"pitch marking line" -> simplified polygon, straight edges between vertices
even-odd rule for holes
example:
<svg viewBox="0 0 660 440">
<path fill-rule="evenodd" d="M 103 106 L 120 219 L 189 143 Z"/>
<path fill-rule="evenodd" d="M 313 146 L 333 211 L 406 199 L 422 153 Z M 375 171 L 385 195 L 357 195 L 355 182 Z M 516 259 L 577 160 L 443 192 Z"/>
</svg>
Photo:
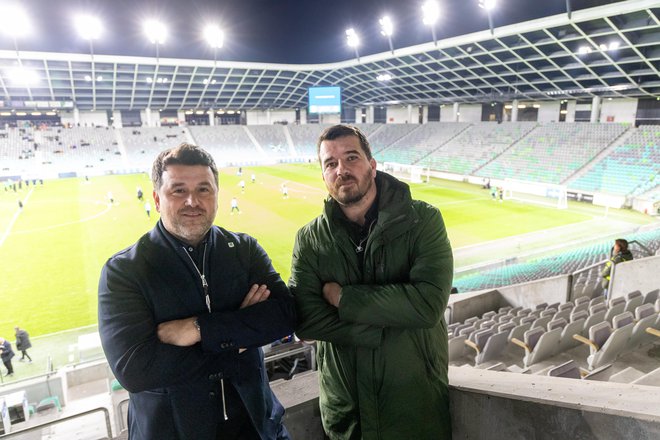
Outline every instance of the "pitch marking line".
<svg viewBox="0 0 660 440">
<path fill-rule="evenodd" d="M 108 204 L 104 210 L 96 214 L 83 218 L 79 220 L 62 223 L 56 225 L 52 225 L 40 228 L 33 229 L 22 231 L 17 232 L 14 234 L 29 234 L 29 233 L 45 231 L 67 226 L 75 224 L 84 223 L 95 219 L 100 217 L 104 215 L 111 210 L 112 206 Z"/>
<path fill-rule="evenodd" d="M 19 208 L 15 213 L 10 223 L 3 234 L 3 235 L 0 239 L 0 247 L 2 246 L 9 235 L 22 210 Z M 26 203 L 33 191 L 32 187 L 21 203 L 26 206 Z"/>
</svg>

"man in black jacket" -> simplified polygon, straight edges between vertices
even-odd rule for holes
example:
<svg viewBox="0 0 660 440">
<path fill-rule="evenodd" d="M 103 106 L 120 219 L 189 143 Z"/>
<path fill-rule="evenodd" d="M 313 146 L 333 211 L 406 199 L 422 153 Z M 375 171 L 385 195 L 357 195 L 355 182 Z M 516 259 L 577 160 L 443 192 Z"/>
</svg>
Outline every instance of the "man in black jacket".
<svg viewBox="0 0 660 440">
<path fill-rule="evenodd" d="M 228 231 L 213 225 L 218 205 L 218 173 L 212 157 L 199 147 L 183 144 L 175 148 L 162 152 L 155 161 L 152 172 L 155 205 L 162 218 L 155 227 L 135 244 L 113 256 L 104 266 L 99 283 L 99 329 L 104 350 L 110 365 L 118 380 L 130 393 L 129 416 L 129 437 L 133 439 L 288 439 L 288 434 L 281 421 L 284 409 L 270 390 L 264 366 L 261 346 L 292 333 L 295 320 L 295 309 L 293 299 L 265 252 L 251 236 Z"/>
</svg>

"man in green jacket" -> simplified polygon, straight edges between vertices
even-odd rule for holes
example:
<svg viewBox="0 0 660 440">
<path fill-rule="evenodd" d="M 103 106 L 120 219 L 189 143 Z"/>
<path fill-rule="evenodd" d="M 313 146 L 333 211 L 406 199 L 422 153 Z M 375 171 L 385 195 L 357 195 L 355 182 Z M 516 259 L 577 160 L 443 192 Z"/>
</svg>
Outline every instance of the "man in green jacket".
<svg viewBox="0 0 660 440">
<path fill-rule="evenodd" d="M 366 137 L 356 127 L 337 125 L 324 130 L 317 144 L 323 178 L 330 195 L 325 204 L 324 213 L 298 231 L 294 248 L 290 286 L 295 298 L 300 320 L 296 333 L 301 339 L 317 340 L 321 415 L 325 431 L 331 439 L 435 440 L 451 438 L 447 372 L 448 368 L 447 333 L 444 317 L 452 281 L 453 257 L 441 214 L 434 206 L 412 199 L 408 185 L 388 175 L 377 171 Z"/>
</svg>

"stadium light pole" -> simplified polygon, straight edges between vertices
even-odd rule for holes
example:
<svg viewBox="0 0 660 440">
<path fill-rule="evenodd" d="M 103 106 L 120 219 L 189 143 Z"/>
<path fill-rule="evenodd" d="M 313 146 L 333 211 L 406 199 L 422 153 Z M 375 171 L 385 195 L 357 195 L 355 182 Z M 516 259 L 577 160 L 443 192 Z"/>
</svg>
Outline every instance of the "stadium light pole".
<svg viewBox="0 0 660 440">
<path fill-rule="evenodd" d="M 353 48 L 358 62 L 360 62 L 360 58 L 358 50 L 359 42 L 359 38 L 357 34 L 353 28 L 350 28 L 345 31 L 346 35 L 347 41 L 348 46 Z"/>
<path fill-rule="evenodd" d="M 156 49 L 156 53 L 157 65 L 159 58 L 159 46 L 164 43 L 166 38 L 167 32 L 166 28 L 164 24 L 156 20 L 147 20 L 144 24 L 144 30 L 147 37 L 152 44 L 155 44 Z"/>
<path fill-rule="evenodd" d="M 31 91 L 28 84 L 35 79 L 33 74 L 26 71 L 23 67 L 18 44 L 18 38 L 28 35 L 31 31 L 31 24 L 28 16 L 24 9 L 18 5 L 12 4 L 0 5 L 0 17 L 2 17 L 2 23 L 0 30 L 11 38 L 13 42 L 17 60 L 18 68 L 14 73 L 14 80 L 24 82 L 28 91 L 28 96 L 32 99 Z"/>
<path fill-rule="evenodd" d="M 485 9 L 487 13 L 490 31 L 491 31 L 491 35 L 494 35 L 494 29 L 492 17 L 492 11 L 496 6 L 496 0 L 479 0 L 479 7 Z"/>
<path fill-rule="evenodd" d="M 205 39 L 209 45 L 213 49 L 214 61 L 214 66 L 217 61 L 217 50 L 223 47 L 224 41 L 224 33 L 218 26 L 214 24 L 210 24 L 205 27 L 203 33 Z"/>
<path fill-rule="evenodd" d="M 381 34 L 387 37 L 389 44 L 390 49 L 392 54 L 394 55 L 394 51 L 392 39 L 393 31 L 393 23 L 389 16 L 384 16 L 378 20 L 381 26 Z"/>
<path fill-rule="evenodd" d="M 82 38 L 88 40 L 89 42 L 91 61 L 91 68 L 92 76 L 91 74 L 93 98 L 93 109 L 95 109 L 96 101 L 96 87 L 95 87 L 97 79 L 95 72 L 94 51 L 94 40 L 100 38 L 102 31 L 102 25 L 100 20 L 96 17 L 88 15 L 77 15 L 74 19 L 75 24 L 79 34 Z"/>
<path fill-rule="evenodd" d="M 435 46 L 437 46 L 437 39 L 435 29 L 435 25 L 438 19 L 440 14 L 440 10 L 437 2 L 433 0 L 428 0 L 422 5 L 423 19 L 423 23 L 431 27 L 432 34 Z"/>
</svg>

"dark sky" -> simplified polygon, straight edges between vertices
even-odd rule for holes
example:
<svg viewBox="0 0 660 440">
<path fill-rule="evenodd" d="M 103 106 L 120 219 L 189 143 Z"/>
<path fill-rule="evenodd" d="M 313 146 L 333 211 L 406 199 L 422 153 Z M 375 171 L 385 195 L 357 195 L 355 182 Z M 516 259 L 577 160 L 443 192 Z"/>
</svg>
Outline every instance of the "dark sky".
<svg viewBox="0 0 660 440">
<path fill-rule="evenodd" d="M 71 18 L 76 12 L 87 11 L 98 16 L 104 24 L 104 36 L 94 43 L 95 54 L 155 56 L 155 47 L 144 38 L 142 23 L 146 18 L 159 18 L 168 25 L 169 39 L 160 48 L 161 57 L 211 59 L 214 55 L 199 36 L 207 20 L 218 22 L 225 32 L 225 46 L 218 51 L 218 59 L 241 61 L 284 63 L 326 63 L 354 58 L 354 53 L 345 43 L 345 28 L 354 27 L 363 41 L 359 49 L 361 56 L 389 50 L 387 39 L 380 35 L 378 19 L 387 13 L 395 23 L 394 49 L 432 41 L 431 29 L 421 23 L 421 0 L 181 0 L 24 0 L 20 2 L 27 11 L 34 26 L 33 34 L 18 40 L 19 49 L 59 52 L 89 53 L 89 45 L 76 34 Z M 436 38 L 440 39 L 488 29 L 487 13 L 477 6 L 478 0 L 438 0 L 443 12 L 436 29 Z M 500 0 L 492 18 L 496 27 L 566 12 L 566 0 Z M 573 10 L 618 2 L 622 0 L 570 0 Z M 13 40 L 0 33 L 0 49 L 13 49 Z M 17 0 L 0 0 L 4 3 Z"/>
</svg>

